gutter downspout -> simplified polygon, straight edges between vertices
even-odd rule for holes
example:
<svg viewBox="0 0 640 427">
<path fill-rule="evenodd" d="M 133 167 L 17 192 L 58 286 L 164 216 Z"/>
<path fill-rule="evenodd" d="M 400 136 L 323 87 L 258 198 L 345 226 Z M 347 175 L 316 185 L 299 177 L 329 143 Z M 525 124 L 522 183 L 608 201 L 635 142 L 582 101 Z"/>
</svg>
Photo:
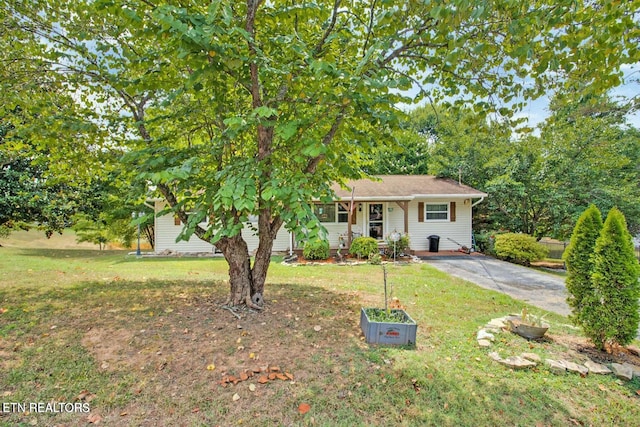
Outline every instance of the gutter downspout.
<svg viewBox="0 0 640 427">
<path fill-rule="evenodd" d="M 485 198 L 485 196 L 482 196 L 478 201 L 474 202 L 471 206 L 471 208 L 475 207 L 477 205 L 482 202 Z"/>
</svg>

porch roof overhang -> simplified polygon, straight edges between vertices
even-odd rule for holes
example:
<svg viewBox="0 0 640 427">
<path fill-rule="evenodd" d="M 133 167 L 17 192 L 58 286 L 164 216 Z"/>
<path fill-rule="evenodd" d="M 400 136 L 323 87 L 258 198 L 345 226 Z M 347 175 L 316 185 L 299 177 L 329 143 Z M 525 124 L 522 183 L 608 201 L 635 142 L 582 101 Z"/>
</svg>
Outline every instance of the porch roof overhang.
<svg viewBox="0 0 640 427">
<path fill-rule="evenodd" d="M 478 193 L 476 194 L 419 194 L 408 196 L 374 196 L 370 197 L 362 196 L 354 196 L 353 198 L 354 202 L 382 202 L 405 201 L 411 201 L 419 198 L 422 199 L 451 199 L 458 198 L 475 199 L 487 197 L 487 193 Z M 351 201 L 351 196 L 344 196 L 336 199 L 336 201 Z"/>
<path fill-rule="evenodd" d="M 418 198 L 435 199 L 441 198 L 454 199 L 467 198 L 472 199 L 488 197 L 488 194 L 453 180 L 429 175 L 380 175 L 372 178 L 348 181 L 342 186 L 335 184 L 331 187 L 339 201 L 352 200 L 360 202 L 367 201 L 410 201 Z"/>
</svg>

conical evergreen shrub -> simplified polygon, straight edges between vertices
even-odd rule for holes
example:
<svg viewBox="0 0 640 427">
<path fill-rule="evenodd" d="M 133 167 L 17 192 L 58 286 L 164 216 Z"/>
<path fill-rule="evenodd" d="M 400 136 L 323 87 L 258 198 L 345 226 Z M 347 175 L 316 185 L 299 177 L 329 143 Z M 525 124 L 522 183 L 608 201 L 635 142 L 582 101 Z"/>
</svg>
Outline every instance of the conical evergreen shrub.
<svg viewBox="0 0 640 427">
<path fill-rule="evenodd" d="M 563 255 L 567 271 L 566 286 L 568 293 L 567 302 L 573 311 L 570 317 L 574 324 L 582 326 L 581 316 L 585 297 L 592 294 L 593 290 L 591 278 L 593 271 L 593 264 L 591 259 L 595 248 L 595 244 L 603 226 L 601 213 L 595 205 L 591 205 L 583 213 L 578 220 L 571 236 L 570 242 Z"/>
<path fill-rule="evenodd" d="M 640 318 L 639 311 L 640 286 L 638 279 L 640 272 L 640 266 L 635 256 L 631 236 L 627 229 L 626 221 L 623 215 L 617 208 L 613 208 L 608 214 L 596 243 L 592 261 L 593 265 L 592 283 L 593 289 L 592 294 L 584 297 L 581 318 L 583 329 L 585 333 L 599 349 L 604 349 L 608 346 L 625 345 L 632 341 L 636 336 Z"/>
</svg>

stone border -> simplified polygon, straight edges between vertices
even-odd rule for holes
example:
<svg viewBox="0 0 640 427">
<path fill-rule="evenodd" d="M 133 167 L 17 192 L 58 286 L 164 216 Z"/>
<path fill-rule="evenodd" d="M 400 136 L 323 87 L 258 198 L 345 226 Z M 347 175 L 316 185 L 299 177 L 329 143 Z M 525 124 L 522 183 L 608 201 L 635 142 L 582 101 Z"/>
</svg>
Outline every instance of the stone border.
<svg viewBox="0 0 640 427">
<path fill-rule="evenodd" d="M 564 360 L 545 359 L 545 364 L 551 373 L 558 374 L 564 374 L 567 372 L 574 372 L 584 377 L 589 374 L 596 375 L 604 375 L 613 374 L 618 378 L 626 381 L 630 381 L 634 378 L 640 378 L 640 367 L 629 363 L 619 364 L 614 362 L 608 366 L 594 362 L 590 360 L 582 364 Z M 489 358 L 511 369 L 526 369 L 535 367 L 542 362 L 541 357 L 533 353 L 522 353 L 521 355 L 502 358 L 498 352 L 493 351 L 488 354 Z M 495 340 L 495 334 L 501 333 L 509 328 L 506 322 L 510 316 L 505 316 L 500 318 L 492 319 L 483 327 L 477 333 L 476 338 L 478 345 L 482 348 L 490 348 Z"/>
</svg>

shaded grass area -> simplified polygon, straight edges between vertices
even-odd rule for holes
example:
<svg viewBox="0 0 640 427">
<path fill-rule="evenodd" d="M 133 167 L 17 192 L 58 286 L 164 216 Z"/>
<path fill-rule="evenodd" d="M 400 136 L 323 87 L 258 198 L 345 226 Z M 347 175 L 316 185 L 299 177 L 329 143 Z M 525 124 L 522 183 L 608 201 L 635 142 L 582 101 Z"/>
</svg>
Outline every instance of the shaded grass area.
<svg viewBox="0 0 640 427">
<path fill-rule="evenodd" d="M 640 415 L 639 382 L 621 383 L 616 378 L 552 374 L 543 366 L 527 371 L 511 371 L 491 361 L 474 339 L 479 326 L 493 318 L 520 311 L 522 304 L 504 295 L 476 287 L 423 264 L 389 266 L 389 287 L 419 325 L 416 349 L 371 347 L 363 343 L 358 324 L 360 306 L 383 307 L 382 269 L 378 266 L 316 266 L 294 267 L 273 263 L 266 292 L 266 309 L 262 312 L 242 312 L 240 321 L 220 306 L 227 296 L 226 264 L 220 259 L 136 259 L 119 252 L 2 249 L 0 265 L 0 339 L 0 392 L 2 402 L 75 402 L 87 391 L 92 415 L 101 416 L 103 425 L 441 425 L 445 426 L 540 425 L 634 425 Z M 565 318 L 550 313 L 545 316 L 552 326 L 550 340 L 530 342 L 508 333 L 500 334 L 492 349 L 505 357 L 527 351 L 545 358 L 584 358 L 553 337 L 576 334 Z M 293 374 L 295 381 L 273 381 L 263 385 L 251 380 L 225 387 L 218 384 L 223 374 L 263 365 L 276 365 Z M 88 414 L 48 414 L 2 413 L 0 425 L 86 425 Z M 304 416 L 297 409 L 302 402 L 312 406 Z"/>
</svg>

